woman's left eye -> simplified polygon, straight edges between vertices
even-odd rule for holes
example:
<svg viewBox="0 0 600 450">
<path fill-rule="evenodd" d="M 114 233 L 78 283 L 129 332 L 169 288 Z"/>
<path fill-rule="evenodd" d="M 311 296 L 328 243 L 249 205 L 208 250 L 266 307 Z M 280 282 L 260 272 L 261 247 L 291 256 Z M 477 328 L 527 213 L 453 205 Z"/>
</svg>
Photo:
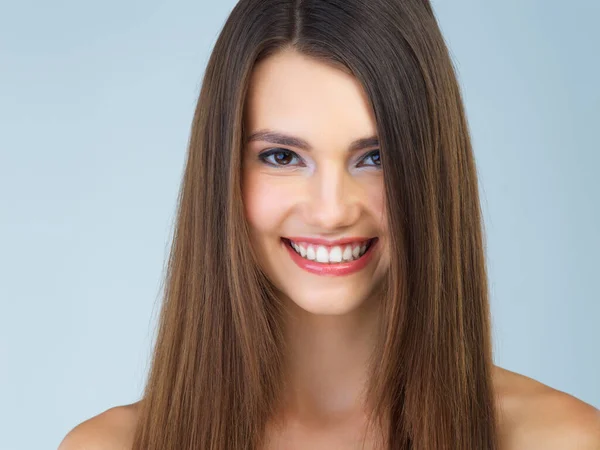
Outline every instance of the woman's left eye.
<svg viewBox="0 0 600 450">
<path fill-rule="evenodd" d="M 369 160 L 369 159 L 374 163 L 372 164 L 366 164 L 371 166 L 380 167 L 381 165 L 380 156 L 380 152 L 379 150 L 375 150 L 370 152 L 362 159 L 361 160 L 359 164 L 361 164 L 365 161 Z"/>
</svg>

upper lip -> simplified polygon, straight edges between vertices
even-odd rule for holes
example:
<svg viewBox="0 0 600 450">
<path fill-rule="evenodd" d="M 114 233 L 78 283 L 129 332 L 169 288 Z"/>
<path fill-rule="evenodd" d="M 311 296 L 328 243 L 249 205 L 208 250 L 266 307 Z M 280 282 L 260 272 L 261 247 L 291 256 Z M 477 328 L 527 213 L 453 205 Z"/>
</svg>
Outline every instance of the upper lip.
<svg viewBox="0 0 600 450">
<path fill-rule="evenodd" d="M 351 244 L 368 241 L 376 238 L 357 236 L 359 237 L 349 237 L 341 238 L 333 240 L 323 238 L 313 237 L 302 237 L 296 236 L 294 237 L 286 237 L 284 238 L 292 241 L 296 243 L 302 243 L 300 242 L 310 243 L 318 245 L 331 246 Z"/>
</svg>

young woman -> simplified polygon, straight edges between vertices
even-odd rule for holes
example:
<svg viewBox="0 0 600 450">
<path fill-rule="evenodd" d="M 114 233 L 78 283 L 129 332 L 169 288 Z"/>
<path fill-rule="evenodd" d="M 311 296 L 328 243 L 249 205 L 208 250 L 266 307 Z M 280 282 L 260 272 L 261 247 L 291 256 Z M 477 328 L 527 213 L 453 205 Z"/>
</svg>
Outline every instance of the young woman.
<svg viewBox="0 0 600 450">
<path fill-rule="evenodd" d="M 145 392 L 140 402 L 111 409 L 79 425 L 62 441 L 61 450 L 90 448 L 150 450 L 315 449 L 529 449 L 600 449 L 599 412 L 590 405 L 533 380 L 493 365 L 482 225 L 475 165 L 460 92 L 449 55 L 428 0 L 241 0 L 234 9 L 217 42 L 207 67 L 194 119 L 154 357 Z"/>
</svg>

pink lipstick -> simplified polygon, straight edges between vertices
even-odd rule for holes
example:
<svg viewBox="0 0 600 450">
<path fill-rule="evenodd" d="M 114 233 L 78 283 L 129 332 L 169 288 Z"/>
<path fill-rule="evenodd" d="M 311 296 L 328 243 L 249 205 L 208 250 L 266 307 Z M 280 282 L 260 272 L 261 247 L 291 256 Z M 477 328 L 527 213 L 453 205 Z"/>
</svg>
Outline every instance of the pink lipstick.
<svg viewBox="0 0 600 450">
<path fill-rule="evenodd" d="M 326 276 L 340 276 L 352 274 L 358 272 L 366 266 L 372 258 L 378 239 L 378 238 L 370 239 L 364 254 L 357 259 L 350 261 L 323 263 L 313 260 L 306 259 L 296 252 L 292 246 L 290 240 L 286 238 L 282 238 L 282 243 L 286 248 L 292 260 L 301 268 L 311 273 Z M 340 242 L 335 241 L 336 245 L 342 244 L 348 241 Z"/>
</svg>

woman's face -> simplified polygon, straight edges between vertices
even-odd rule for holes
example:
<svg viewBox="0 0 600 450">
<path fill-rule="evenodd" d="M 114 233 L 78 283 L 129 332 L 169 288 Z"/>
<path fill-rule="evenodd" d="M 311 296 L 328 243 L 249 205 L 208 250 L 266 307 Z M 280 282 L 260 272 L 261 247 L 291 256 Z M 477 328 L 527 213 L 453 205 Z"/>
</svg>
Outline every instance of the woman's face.
<svg viewBox="0 0 600 450">
<path fill-rule="evenodd" d="M 294 303 L 305 311 L 316 314 L 344 314 L 361 306 L 382 280 L 389 263 L 389 256 L 384 204 L 383 172 L 380 164 L 375 122 L 366 97 L 359 83 L 351 76 L 341 71 L 292 51 L 287 51 L 270 57 L 256 66 L 250 84 L 245 113 L 246 142 L 243 159 L 243 198 L 246 216 L 251 227 L 252 239 L 261 267 L 276 287 Z"/>
</svg>

